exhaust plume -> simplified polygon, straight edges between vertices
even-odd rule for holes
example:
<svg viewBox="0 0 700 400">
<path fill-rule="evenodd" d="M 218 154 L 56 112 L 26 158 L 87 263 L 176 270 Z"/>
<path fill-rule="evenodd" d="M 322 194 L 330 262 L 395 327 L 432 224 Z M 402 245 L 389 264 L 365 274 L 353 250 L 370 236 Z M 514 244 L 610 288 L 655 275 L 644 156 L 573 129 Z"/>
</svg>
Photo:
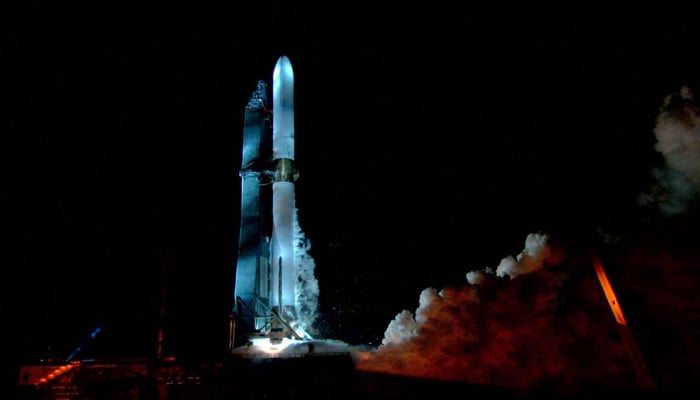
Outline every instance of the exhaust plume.
<svg viewBox="0 0 700 400">
<path fill-rule="evenodd" d="M 390 322 L 381 345 L 358 361 L 358 369 L 378 372 L 507 388 L 524 391 L 549 390 L 560 392 L 573 392 L 592 385 L 619 389 L 634 387 L 635 379 L 616 330 L 614 321 L 595 276 L 590 258 L 565 256 L 558 246 L 550 244 L 547 234 L 529 234 L 526 239 L 524 250 L 516 256 L 505 257 L 495 269 L 485 268 L 467 273 L 467 283 L 462 287 L 427 288 L 422 291 L 415 314 L 404 309 Z"/>
</svg>

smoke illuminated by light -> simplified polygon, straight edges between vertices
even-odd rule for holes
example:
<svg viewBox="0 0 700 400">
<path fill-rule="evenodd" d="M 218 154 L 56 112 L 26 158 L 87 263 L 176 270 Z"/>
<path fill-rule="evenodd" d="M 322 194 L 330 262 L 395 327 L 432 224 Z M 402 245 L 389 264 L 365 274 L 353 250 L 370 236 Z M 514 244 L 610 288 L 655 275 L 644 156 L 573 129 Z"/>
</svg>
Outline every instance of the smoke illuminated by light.
<svg viewBox="0 0 700 400">
<path fill-rule="evenodd" d="M 462 287 L 426 288 L 421 293 L 415 313 L 403 309 L 386 328 L 384 340 L 379 347 L 356 358 L 357 368 L 361 370 L 524 390 L 547 386 L 560 391 L 575 391 L 586 385 L 593 384 L 622 388 L 635 386 L 634 375 L 626 360 L 624 350 L 589 259 L 586 267 L 574 256 L 566 257 L 545 233 L 527 235 L 525 249 L 516 256 L 505 257 L 497 268 L 481 268 L 467 275 L 468 280 Z"/>
<path fill-rule="evenodd" d="M 664 157 L 664 165 L 653 169 L 653 174 L 656 180 L 657 186 L 652 188 L 651 192 L 640 195 L 639 200 L 641 204 L 656 204 L 663 215 L 675 215 L 685 213 L 700 197 L 700 108 L 694 101 L 693 95 L 689 88 L 684 86 L 680 90 L 665 97 L 654 130 L 656 141 L 655 149 Z"/>
<path fill-rule="evenodd" d="M 315 262 L 309 253 L 311 246 L 310 242 L 302 230 L 298 220 L 298 209 L 295 208 L 293 218 L 294 243 L 293 245 L 294 257 L 293 261 L 296 275 L 294 292 L 295 296 L 294 302 L 296 314 L 293 320 L 289 321 L 291 327 L 303 338 L 312 339 L 316 334 L 316 329 L 314 325 L 319 317 L 318 310 L 319 284 L 315 274 Z"/>
</svg>

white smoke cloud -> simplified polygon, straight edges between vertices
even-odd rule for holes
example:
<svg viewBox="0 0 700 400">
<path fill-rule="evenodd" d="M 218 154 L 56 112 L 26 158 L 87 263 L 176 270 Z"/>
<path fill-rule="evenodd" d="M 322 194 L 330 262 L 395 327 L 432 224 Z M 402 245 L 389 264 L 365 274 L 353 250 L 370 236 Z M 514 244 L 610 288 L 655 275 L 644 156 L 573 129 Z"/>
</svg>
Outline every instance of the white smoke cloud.
<svg viewBox="0 0 700 400">
<path fill-rule="evenodd" d="M 516 256 L 509 255 L 503 258 L 495 270 L 495 275 L 499 277 L 508 277 L 512 279 L 519 275 L 529 273 L 541 268 L 545 260 L 552 257 L 552 251 L 548 245 L 548 235 L 540 233 L 531 233 L 526 238 L 524 250 Z M 481 270 L 471 271 L 466 274 L 467 281 L 471 284 L 476 284 L 483 283 L 487 275 L 494 275 L 493 268 L 487 267 Z"/>
<path fill-rule="evenodd" d="M 294 264 L 296 273 L 295 292 L 295 302 L 296 314 L 294 319 L 290 323 L 293 329 L 301 334 L 311 335 L 315 335 L 316 331 L 314 326 L 319 314 L 318 308 L 319 286 L 317 278 L 315 276 L 315 262 L 309 253 L 311 247 L 311 243 L 302 230 L 298 220 L 298 209 L 295 209 L 294 218 Z"/>
<path fill-rule="evenodd" d="M 592 268 L 574 280 L 570 271 L 553 267 L 562 261 L 561 252 L 548 243 L 549 235 L 534 233 L 527 236 L 524 249 L 519 255 L 504 258 L 496 269 L 485 268 L 467 273 L 468 283 L 461 287 L 427 288 L 422 291 L 415 314 L 407 310 L 401 311 L 388 325 L 381 345 L 356 361 L 357 368 L 361 370 L 524 390 L 547 386 L 563 391 L 574 391 L 587 384 L 634 385 L 634 378 L 626 364 L 623 347 L 614 337 L 614 322 Z"/>
<path fill-rule="evenodd" d="M 429 325 L 441 311 L 447 300 L 445 296 L 450 296 L 450 300 L 459 302 L 464 301 L 477 301 L 474 296 L 476 292 L 468 291 L 464 293 L 450 289 L 444 289 L 439 292 L 434 288 L 426 288 L 420 294 L 418 307 L 415 316 L 408 310 L 401 311 L 390 323 L 385 332 L 382 346 L 399 346 L 416 337 L 421 330 L 425 331 Z M 544 261 L 552 254 L 547 244 L 547 235 L 539 233 L 532 233 L 527 236 L 525 243 L 525 249 L 515 257 L 509 256 L 502 259 L 495 272 L 498 277 L 507 277 L 514 278 L 519 275 L 528 273 L 540 269 Z M 484 283 L 488 275 L 493 275 L 493 270 L 487 267 L 479 271 L 470 271 L 467 275 L 467 279 L 470 284 Z"/>
<path fill-rule="evenodd" d="M 387 328 L 382 341 L 382 345 L 392 346 L 393 345 L 399 345 L 410 339 L 416 335 L 417 324 L 411 312 L 407 310 L 404 310 L 396 315 L 395 319 L 391 321 Z"/>
<path fill-rule="evenodd" d="M 641 204 L 656 204 L 663 215 L 684 214 L 700 196 L 700 109 L 694 102 L 693 95 L 688 87 L 684 86 L 680 90 L 665 97 L 659 113 L 654 131 L 657 142 L 654 147 L 664 157 L 664 165 L 652 171 L 658 185 L 648 193 L 642 194 L 639 199 Z"/>
<path fill-rule="evenodd" d="M 549 257 L 551 252 L 547 244 L 547 236 L 538 232 L 537 234 L 529 234 L 526 239 L 525 248 L 515 259 L 513 256 L 508 256 L 503 259 L 496 269 L 496 275 L 499 277 L 509 276 L 510 278 L 514 278 L 521 274 L 532 272 L 542 267 L 543 261 Z"/>
</svg>

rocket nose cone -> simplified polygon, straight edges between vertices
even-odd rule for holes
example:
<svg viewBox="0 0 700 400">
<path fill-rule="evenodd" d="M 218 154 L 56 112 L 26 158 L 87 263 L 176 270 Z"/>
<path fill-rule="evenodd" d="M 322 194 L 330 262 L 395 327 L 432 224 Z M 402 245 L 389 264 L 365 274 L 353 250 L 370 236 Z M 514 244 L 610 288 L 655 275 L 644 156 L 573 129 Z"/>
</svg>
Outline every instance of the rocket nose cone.
<svg viewBox="0 0 700 400">
<path fill-rule="evenodd" d="M 288 57 L 283 55 L 278 58 L 273 73 L 273 80 L 279 79 L 283 77 L 286 78 L 293 79 L 293 71 L 291 63 Z"/>
</svg>

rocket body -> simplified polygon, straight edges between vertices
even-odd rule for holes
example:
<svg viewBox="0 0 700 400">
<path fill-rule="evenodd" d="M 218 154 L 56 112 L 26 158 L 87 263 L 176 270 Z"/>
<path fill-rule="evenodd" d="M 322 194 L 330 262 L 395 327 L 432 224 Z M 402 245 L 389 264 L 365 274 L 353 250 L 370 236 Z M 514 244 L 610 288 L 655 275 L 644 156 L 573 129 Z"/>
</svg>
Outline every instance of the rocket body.
<svg viewBox="0 0 700 400">
<path fill-rule="evenodd" d="M 294 306 L 295 298 L 295 283 L 293 233 L 295 201 L 294 179 L 295 175 L 293 163 L 294 157 L 294 76 L 290 60 L 285 56 L 281 56 L 278 60 L 274 69 L 272 90 L 273 106 L 273 122 L 272 126 L 273 146 L 272 158 L 275 165 L 275 171 L 273 184 L 272 205 L 273 228 L 271 248 L 272 278 L 272 285 L 270 305 L 280 307 L 280 315 L 284 311 L 282 307 L 287 306 Z"/>
</svg>

